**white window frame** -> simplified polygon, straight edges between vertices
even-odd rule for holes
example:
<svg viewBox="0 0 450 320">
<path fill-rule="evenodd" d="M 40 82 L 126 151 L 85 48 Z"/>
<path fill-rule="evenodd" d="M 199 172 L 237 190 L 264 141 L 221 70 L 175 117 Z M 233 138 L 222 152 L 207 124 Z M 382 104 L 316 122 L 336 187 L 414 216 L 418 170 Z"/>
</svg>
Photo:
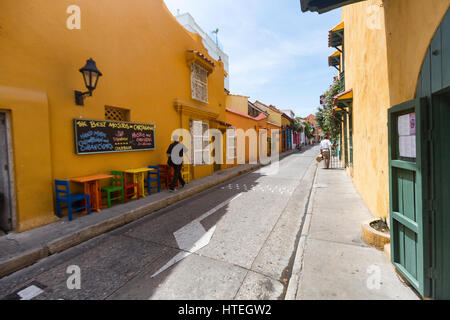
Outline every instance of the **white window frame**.
<svg viewBox="0 0 450 320">
<path fill-rule="evenodd" d="M 209 124 L 208 122 L 204 122 L 202 123 L 203 135 L 203 164 L 211 164 L 211 156 L 210 141 L 211 139 L 209 133 Z"/>
<path fill-rule="evenodd" d="M 229 160 L 233 160 L 237 158 L 237 139 L 236 128 L 229 128 L 231 129 L 227 129 L 227 159 Z"/>
<path fill-rule="evenodd" d="M 211 163 L 210 134 L 209 136 L 209 123 L 197 120 L 191 120 L 191 125 L 192 149 L 191 153 L 192 157 L 192 164 L 195 166 L 199 166 L 209 164 Z"/>
</svg>

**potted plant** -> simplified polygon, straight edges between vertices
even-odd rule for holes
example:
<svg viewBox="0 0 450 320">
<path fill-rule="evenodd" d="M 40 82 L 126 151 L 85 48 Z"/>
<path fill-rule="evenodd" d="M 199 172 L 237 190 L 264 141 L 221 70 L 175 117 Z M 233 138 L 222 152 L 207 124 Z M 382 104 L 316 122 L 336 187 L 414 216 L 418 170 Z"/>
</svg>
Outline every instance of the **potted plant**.
<svg viewBox="0 0 450 320">
<path fill-rule="evenodd" d="M 390 243 L 390 230 L 389 226 L 387 222 L 387 217 L 385 216 L 381 218 L 373 219 L 367 221 L 362 224 L 362 237 L 365 243 L 378 249 L 383 250 L 386 244 Z"/>
</svg>

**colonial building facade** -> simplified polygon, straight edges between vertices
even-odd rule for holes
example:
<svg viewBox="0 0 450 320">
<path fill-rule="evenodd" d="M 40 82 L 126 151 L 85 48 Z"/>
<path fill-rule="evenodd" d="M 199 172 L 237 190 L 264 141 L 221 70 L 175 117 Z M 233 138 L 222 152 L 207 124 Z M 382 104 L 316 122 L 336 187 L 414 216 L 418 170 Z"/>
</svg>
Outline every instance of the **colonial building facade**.
<svg viewBox="0 0 450 320">
<path fill-rule="evenodd" d="M 356 186 L 374 216 L 382 217 L 390 216 L 392 262 L 397 269 L 422 296 L 447 300 L 450 296 L 450 217 L 449 213 L 450 173 L 448 166 L 450 159 L 449 141 L 450 137 L 450 23 L 449 0 L 424 1 L 420 0 L 387 0 L 347 1 L 301 0 L 303 10 L 325 12 L 342 6 L 342 23 L 330 31 L 328 44 L 337 50 L 329 59 L 330 66 L 338 66 L 340 76 L 344 86 L 335 100 L 336 109 L 345 111 L 343 118 L 343 157 Z"/>
<path fill-rule="evenodd" d="M 55 221 L 54 180 L 167 163 L 166 152 L 173 130 L 181 128 L 198 136 L 208 145 L 211 137 L 207 136 L 207 129 L 214 128 L 226 135 L 226 94 L 224 88 L 225 71 L 223 63 L 209 56 L 200 36 L 192 33 L 181 26 L 168 10 L 162 0 L 142 1 L 96 0 L 20 2 L 12 0 L 2 0 L 0 6 L 1 31 L 0 36 L 0 139 L 2 171 L 0 178 L 2 202 L 0 217 L 2 230 L 24 231 Z M 107 125 L 150 129 L 147 137 L 134 145 L 114 146 L 106 145 L 92 145 L 99 137 L 83 141 L 83 150 L 98 151 L 85 154 L 79 152 L 75 124 L 90 124 L 92 120 L 99 121 L 101 126 Z M 76 101 L 74 91 L 86 91 L 83 76 L 79 71 L 91 57 L 101 74 L 95 88 Z M 203 177 L 223 167 L 201 162 L 190 166 L 190 173 L 193 178 Z M 147 142 L 147 147 L 138 146 L 142 141 Z M 194 150 L 190 149 L 189 156 L 195 157 Z"/>
</svg>

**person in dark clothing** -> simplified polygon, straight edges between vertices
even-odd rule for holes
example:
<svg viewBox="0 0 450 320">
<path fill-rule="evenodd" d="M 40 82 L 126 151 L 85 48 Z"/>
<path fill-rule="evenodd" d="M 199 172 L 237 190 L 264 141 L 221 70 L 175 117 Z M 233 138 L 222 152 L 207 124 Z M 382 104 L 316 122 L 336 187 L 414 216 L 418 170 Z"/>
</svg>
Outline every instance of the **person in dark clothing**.
<svg viewBox="0 0 450 320">
<path fill-rule="evenodd" d="M 187 148 L 183 144 L 179 142 L 179 136 L 173 136 L 173 142 L 168 148 L 166 153 L 168 157 L 168 165 L 173 168 L 174 168 L 174 172 L 173 179 L 169 187 L 169 191 L 175 191 L 175 186 L 178 180 L 180 182 L 182 189 L 185 185 L 185 182 L 182 177 L 181 172 L 183 161 L 184 152 L 187 152 Z"/>
</svg>

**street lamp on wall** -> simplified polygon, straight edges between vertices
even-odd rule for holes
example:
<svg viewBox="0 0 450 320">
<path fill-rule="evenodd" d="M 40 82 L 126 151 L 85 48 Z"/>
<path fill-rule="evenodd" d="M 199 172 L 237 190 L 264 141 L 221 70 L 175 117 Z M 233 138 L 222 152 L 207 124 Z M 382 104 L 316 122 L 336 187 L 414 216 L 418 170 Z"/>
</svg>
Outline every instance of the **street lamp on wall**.
<svg viewBox="0 0 450 320">
<path fill-rule="evenodd" d="M 84 99 L 85 95 L 92 96 L 92 92 L 96 89 L 99 77 L 103 74 L 97 69 L 95 61 L 91 57 L 87 62 L 85 66 L 79 70 L 82 73 L 85 85 L 88 90 L 89 91 L 85 92 L 75 91 L 75 101 L 76 105 L 84 106 Z"/>
</svg>

